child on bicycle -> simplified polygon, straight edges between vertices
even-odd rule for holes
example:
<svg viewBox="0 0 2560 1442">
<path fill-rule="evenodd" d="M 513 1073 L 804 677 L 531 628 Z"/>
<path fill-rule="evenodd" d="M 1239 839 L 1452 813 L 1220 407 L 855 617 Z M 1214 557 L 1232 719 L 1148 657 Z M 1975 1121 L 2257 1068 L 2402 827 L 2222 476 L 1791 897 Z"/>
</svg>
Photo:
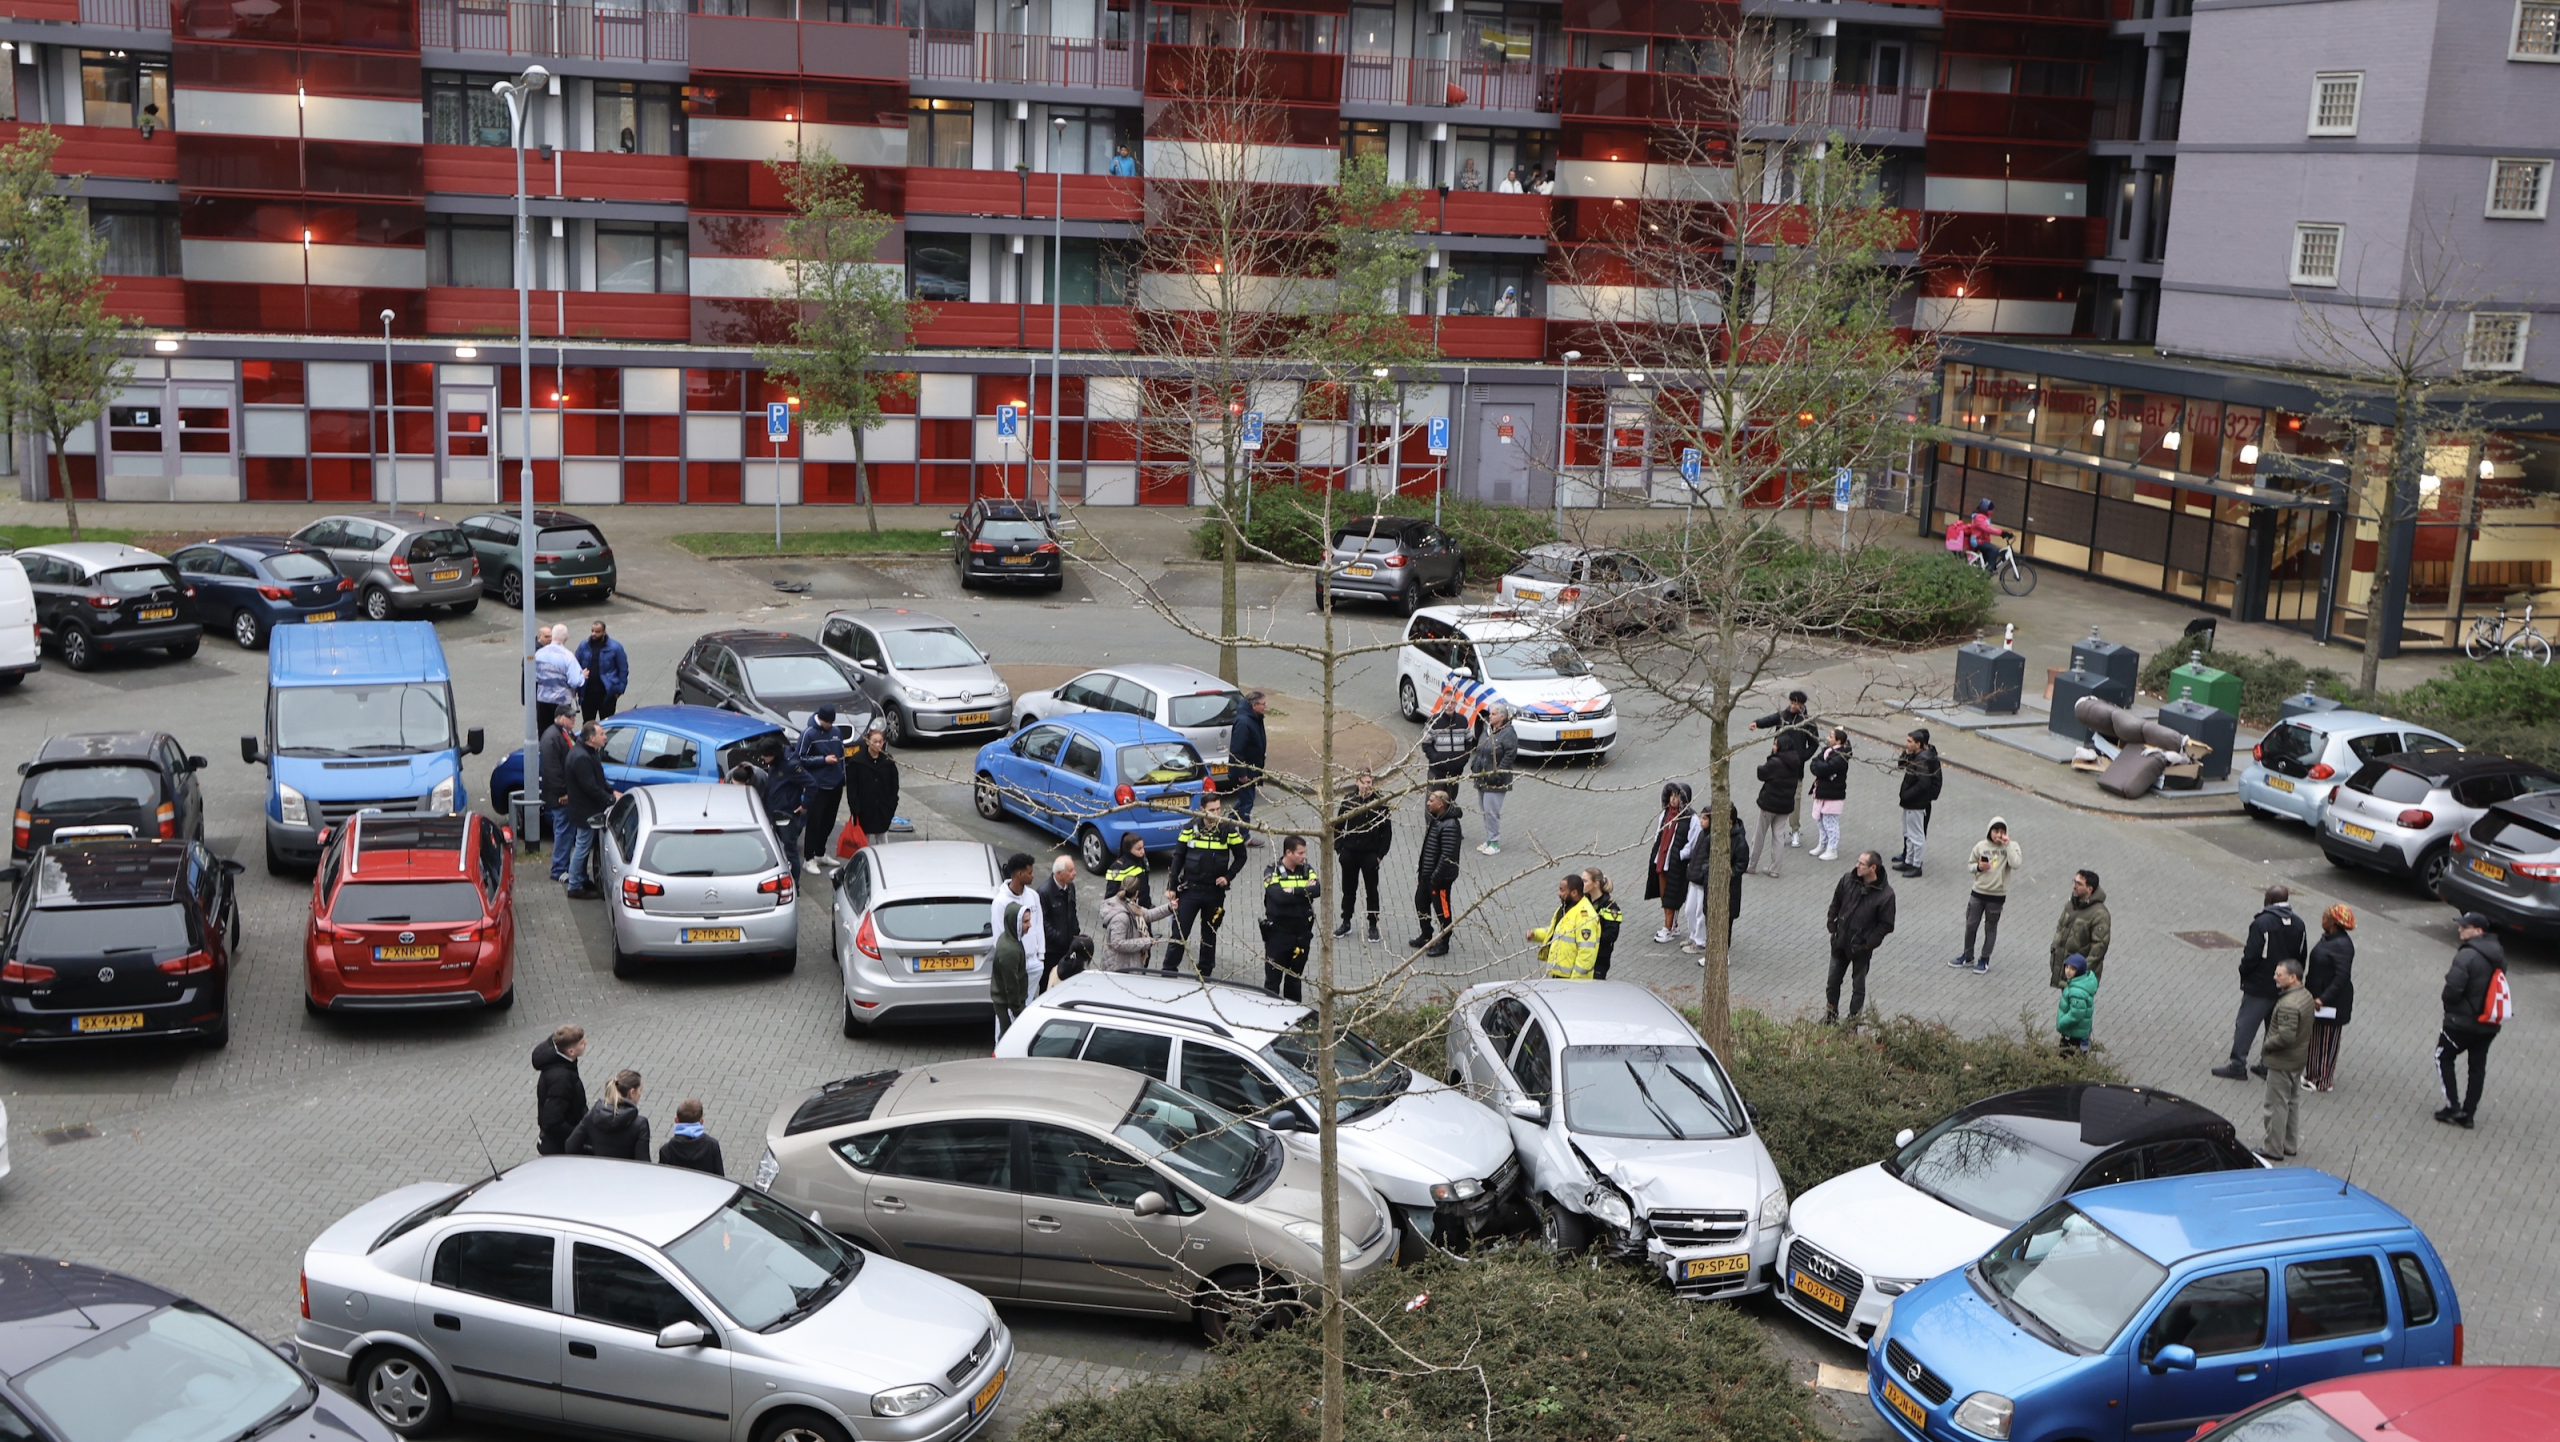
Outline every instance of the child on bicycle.
<svg viewBox="0 0 2560 1442">
<path fill-rule="evenodd" d="M 2000 547 L 1996 544 L 2005 533 L 1991 519 L 1995 503 L 1987 497 L 1979 500 L 1973 514 L 1967 519 L 1951 523 L 1944 534 L 1947 552 L 1961 555 L 1969 551 L 1979 556 L 1986 566 L 1997 564 Z"/>
</svg>

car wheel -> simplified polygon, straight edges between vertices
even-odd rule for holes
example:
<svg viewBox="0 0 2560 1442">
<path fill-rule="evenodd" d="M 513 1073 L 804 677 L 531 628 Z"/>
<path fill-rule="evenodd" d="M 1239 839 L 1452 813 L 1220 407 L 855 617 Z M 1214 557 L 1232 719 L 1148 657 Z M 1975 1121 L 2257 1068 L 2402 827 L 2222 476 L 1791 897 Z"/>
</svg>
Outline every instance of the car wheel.
<svg viewBox="0 0 2560 1442">
<path fill-rule="evenodd" d="M 1444 593 L 1446 597 L 1455 600 L 1461 597 L 1465 586 L 1466 578 L 1463 565 L 1453 573 Z"/>
<path fill-rule="evenodd" d="M 849 997 L 843 1000 L 842 1035 L 850 1040 L 866 1035 L 865 1029 L 858 1020 L 852 1003 Z"/>
<path fill-rule="evenodd" d="M 609 942 L 612 975 L 616 978 L 626 980 L 630 979 L 635 975 L 637 968 L 636 960 L 620 949 L 617 939 Z"/>
<path fill-rule="evenodd" d="M 392 600 L 387 592 L 377 585 L 365 589 L 361 599 L 361 609 L 366 618 L 375 621 L 385 621 L 390 619 L 393 613 Z"/>
<path fill-rule="evenodd" d="M 516 989 L 511 983 L 501 995 L 489 1004 L 490 1009 L 500 1011 L 512 1010 L 516 999 Z"/>
<path fill-rule="evenodd" d="M 770 1418 L 762 1423 L 755 1434 L 755 1442 L 852 1442 L 847 1433 L 833 1421 L 813 1413 L 785 1412 Z"/>
<path fill-rule="evenodd" d="M 57 644 L 65 664 L 75 672 L 86 672 L 96 667 L 97 657 L 93 640 L 84 629 L 75 624 L 63 628 Z"/>
<path fill-rule="evenodd" d="M 326 1015 L 326 1009 L 320 1002 L 306 992 L 303 997 L 303 1005 L 307 1014 L 315 1017 Z"/>
<path fill-rule="evenodd" d="M 1296 1307 L 1295 1288 L 1270 1270 L 1235 1266 L 1211 1275 L 1195 1300 L 1195 1316 L 1204 1336 L 1213 1346 L 1231 1339 L 1257 1337 L 1285 1318 Z"/>
<path fill-rule="evenodd" d="M 1411 577 L 1398 595 L 1397 601 L 1400 612 L 1409 617 L 1424 605 L 1424 593 L 1419 577 Z"/>
<path fill-rule="evenodd" d="M 368 1355 L 357 1370 L 355 1392 L 380 1423 L 403 1436 L 413 1437 L 428 1434 L 441 1426 L 450 1408 L 444 1388 L 430 1368 L 410 1354 L 396 1349 L 384 1349 Z"/>
<path fill-rule="evenodd" d="M 2329 865 L 2342 869 L 2354 869 L 2356 864 L 2353 860 L 2338 853 L 2324 848 L 2323 855 Z"/>
<path fill-rule="evenodd" d="M 2413 879 L 2419 890 L 2432 897 L 2440 895 L 2440 885 L 2450 866 L 2450 852 L 2448 843 L 2439 842 L 2427 849 L 2420 857 L 2413 871 Z"/>
<path fill-rule="evenodd" d="M 1574 1256 L 1582 1251 L 1588 1240 L 1588 1224 L 1582 1217 L 1566 1210 L 1550 1196 L 1541 1195 L 1535 1202 L 1539 1216 L 1541 1242 L 1559 1256 Z"/>
<path fill-rule="evenodd" d="M 452 615 L 458 617 L 470 615 L 475 611 L 479 602 L 477 597 L 452 605 L 449 609 Z"/>
<path fill-rule="evenodd" d="M 245 608 L 237 611 L 232 619 L 231 634 L 237 645 L 243 650 L 255 650 L 262 646 L 266 637 L 266 628 L 254 613 Z"/>
<path fill-rule="evenodd" d="M 190 659 L 198 653 L 201 645 L 201 637 L 197 636 L 165 647 L 167 654 L 174 660 L 183 660 Z"/>
<path fill-rule="evenodd" d="M 510 609 L 521 610 L 524 604 L 525 590 L 521 573 L 510 569 L 502 575 L 500 582 L 500 597 L 503 605 Z"/>
<path fill-rule="evenodd" d="M 770 969 L 779 975 L 788 975 L 796 971 L 797 955 L 796 942 L 791 948 L 777 953 L 770 958 Z"/>
<path fill-rule="evenodd" d="M 1114 854 L 1097 828 L 1089 825 L 1081 829 L 1077 837 L 1080 862 L 1088 873 L 1099 876 L 1109 869 L 1114 859 Z"/>
<path fill-rule="evenodd" d="M 230 1037 L 230 1021 L 226 1010 L 221 1018 L 199 1036 L 198 1040 L 200 1045 L 207 1050 L 219 1050 L 227 1047 Z"/>
<path fill-rule="evenodd" d="M 2270 820 L 2274 819 L 2273 813 L 2252 803 L 2244 802 L 2243 806 L 2244 814 L 2255 820 Z"/>
<path fill-rule="evenodd" d="M 1045 589 L 1052 593 L 1058 593 L 1063 590 L 1064 578 L 1063 575 L 1049 579 Z"/>
<path fill-rule="evenodd" d="M 1000 791 L 993 777 L 982 774 L 976 778 L 973 788 L 973 800 L 976 811 L 984 820 L 993 821 L 1004 819 L 1005 809 Z"/>
<path fill-rule="evenodd" d="M 883 708 L 878 715 L 878 720 L 883 732 L 886 745 L 892 748 L 902 747 L 906 738 L 906 728 L 901 709 L 894 703 Z"/>
<path fill-rule="evenodd" d="M 1313 607 L 1316 612 L 1320 613 L 1325 610 L 1328 602 L 1328 588 L 1320 577 L 1313 586 Z"/>
<path fill-rule="evenodd" d="M 1399 679 L 1398 688 L 1398 702 L 1400 713 L 1407 721 L 1419 723 L 1425 719 L 1418 700 L 1418 695 L 1411 678 Z"/>
<path fill-rule="evenodd" d="M 288 877 L 295 875 L 297 869 L 277 851 L 272 838 L 266 842 L 265 857 L 267 870 L 271 876 Z"/>
</svg>

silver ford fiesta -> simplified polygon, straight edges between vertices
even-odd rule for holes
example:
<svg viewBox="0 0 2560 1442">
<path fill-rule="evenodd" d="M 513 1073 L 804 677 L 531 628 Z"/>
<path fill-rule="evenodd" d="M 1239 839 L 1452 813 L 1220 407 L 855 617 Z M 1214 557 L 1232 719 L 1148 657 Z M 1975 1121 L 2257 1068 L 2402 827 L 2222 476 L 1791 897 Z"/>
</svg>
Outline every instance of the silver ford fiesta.
<svg viewBox="0 0 2560 1442">
<path fill-rule="evenodd" d="M 378 1197 L 330 1226 L 305 1252 L 298 1343 L 307 1368 L 350 1387 L 376 1418 L 402 1436 L 425 1435 L 458 1411 L 535 1428 L 710 1442 L 958 1442 L 986 1426 L 1004 1390 L 1013 1340 L 989 1302 L 961 1285 L 846 1243 L 765 1195 L 699 1172 L 625 1161 L 562 1156 L 540 1158 L 473 1185 L 417 1184 Z"/>
</svg>

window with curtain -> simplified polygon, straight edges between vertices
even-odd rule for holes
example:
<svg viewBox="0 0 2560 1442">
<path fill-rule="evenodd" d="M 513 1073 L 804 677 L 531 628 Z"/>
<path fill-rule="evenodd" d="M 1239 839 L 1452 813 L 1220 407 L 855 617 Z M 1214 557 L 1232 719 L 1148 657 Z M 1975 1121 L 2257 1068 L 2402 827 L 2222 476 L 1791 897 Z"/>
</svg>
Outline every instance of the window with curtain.
<svg viewBox="0 0 2560 1442">
<path fill-rule="evenodd" d="M 496 83 L 511 77 L 494 74 L 430 71 L 425 76 L 427 118 L 426 139 L 428 144 L 506 147 L 512 142 L 511 126 L 505 101 L 490 89 Z"/>
<path fill-rule="evenodd" d="M 148 120 L 156 128 L 171 125 L 170 69 L 168 56 L 115 50 L 83 50 L 80 61 L 80 80 L 86 125 L 136 127 Z"/>
<path fill-rule="evenodd" d="M 686 153 L 684 120 L 675 85 L 656 83 L 601 80 L 594 82 L 595 147 L 598 151 L 680 157 Z"/>
<path fill-rule="evenodd" d="M 909 164 L 938 168 L 971 168 L 973 155 L 972 140 L 975 101 L 967 100 L 932 99 L 918 97 L 909 99 Z"/>
<path fill-rule="evenodd" d="M 686 264 L 687 227 L 681 223 L 662 224 L 597 222 L 595 237 L 596 290 L 609 292 L 683 294 L 688 290 Z"/>
<path fill-rule="evenodd" d="M 501 217 L 430 216 L 427 231 L 427 284 L 432 287 L 468 287 L 510 289 L 515 283 L 512 261 L 512 222 Z"/>
<path fill-rule="evenodd" d="M 170 276 L 180 274 L 177 221 L 174 204 L 90 202 L 89 208 L 92 227 L 106 248 L 101 267 L 104 274 L 139 276 Z"/>
</svg>

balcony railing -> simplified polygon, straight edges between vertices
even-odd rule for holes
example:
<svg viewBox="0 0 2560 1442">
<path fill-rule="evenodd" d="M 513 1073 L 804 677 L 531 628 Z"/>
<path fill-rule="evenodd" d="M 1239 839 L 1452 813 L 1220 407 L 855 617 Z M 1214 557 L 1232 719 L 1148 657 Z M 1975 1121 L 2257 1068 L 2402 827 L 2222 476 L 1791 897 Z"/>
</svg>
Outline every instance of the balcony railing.
<svg viewBox="0 0 2560 1442">
<path fill-rule="evenodd" d="M 688 14 L 582 3 L 552 4 L 534 0 L 429 0 L 420 8 L 420 41 L 423 48 L 513 55 L 641 62 L 684 62 L 688 57 Z"/>
<path fill-rule="evenodd" d="M 118 28 L 167 28 L 170 16 L 168 5 L 157 0 L 79 0 L 79 19 L 82 24 Z"/>
<path fill-rule="evenodd" d="M 1401 106 L 1533 111 L 1541 109 L 1544 82 L 1548 74 L 1530 61 L 1497 62 L 1352 56 L 1345 61 L 1343 102 Z"/>
<path fill-rule="evenodd" d="M 1925 88 L 1866 87 L 1822 82 L 1789 82 L 1746 90 L 1743 95 L 1744 124 L 1755 125 L 1815 126 L 1843 130 L 1921 131 L 1926 127 L 1930 91 Z"/>
<path fill-rule="evenodd" d="M 1136 89 L 1139 71 L 1132 42 L 1068 37 L 916 29 L 909 32 L 909 78 L 1029 84 L 1085 88 Z"/>
</svg>

